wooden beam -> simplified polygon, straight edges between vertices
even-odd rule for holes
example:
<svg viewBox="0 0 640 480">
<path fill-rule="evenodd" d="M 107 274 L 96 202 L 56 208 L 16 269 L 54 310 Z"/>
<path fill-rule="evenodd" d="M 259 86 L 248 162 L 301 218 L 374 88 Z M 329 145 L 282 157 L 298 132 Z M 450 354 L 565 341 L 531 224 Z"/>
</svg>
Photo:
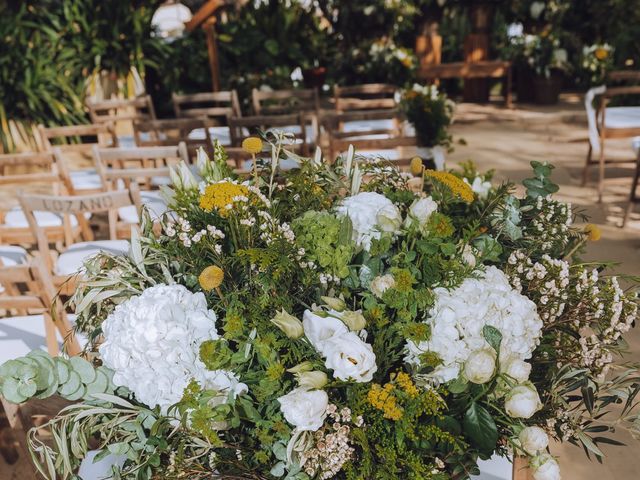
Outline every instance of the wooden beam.
<svg viewBox="0 0 640 480">
<path fill-rule="evenodd" d="M 215 13 L 217 9 L 225 5 L 226 2 L 223 0 L 209 0 L 199 9 L 189 22 L 185 23 L 186 30 L 190 32 L 194 31 L 197 27 L 204 23 L 207 19 Z"/>
<path fill-rule="evenodd" d="M 205 32 L 207 44 L 209 64 L 211 73 L 212 87 L 212 91 L 216 92 L 220 90 L 220 78 L 219 59 L 217 46 L 215 26 L 216 22 L 216 17 L 210 17 L 202 26 Z"/>
</svg>

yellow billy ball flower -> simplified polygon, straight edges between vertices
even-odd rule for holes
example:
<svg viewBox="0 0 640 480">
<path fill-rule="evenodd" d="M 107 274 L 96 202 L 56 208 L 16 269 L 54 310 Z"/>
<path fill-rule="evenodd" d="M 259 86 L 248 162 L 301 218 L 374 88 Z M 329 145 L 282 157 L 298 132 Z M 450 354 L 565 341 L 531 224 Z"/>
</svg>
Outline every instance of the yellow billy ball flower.
<svg viewBox="0 0 640 480">
<path fill-rule="evenodd" d="M 597 225 L 593 224 L 587 224 L 584 229 L 584 233 L 588 234 L 588 239 L 591 241 L 596 241 L 600 240 L 601 236 L 601 230 Z"/>
<path fill-rule="evenodd" d="M 222 283 L 224 276 L 224 271 L 220 267 L 216 266 L 207 266 L 201 273 L 198 278 L 199 283 L 203 290 L 210 291 L 219 288 Z"/>
<path fill-rule="evenodd" d="M 242 149 L 246 152 L 252 154 L 257 154 L 261 152 L 263 147 L 263 144 L 260 138 L 256 137 L 249 137 L 244 139 L 242 143 Z"/>
<path fill-rule="evenodd" d="M 411 159 L 410 166 L 410 172 L 415 176 L 420 176 L 422 173 L 424 168 L 423 163 L 421 158 L 416 156 Z"/>
<path fill-rule="evenodd" d="M 594 54 L 597 59 L 601 61 L 606 59 L 608 57 L 609 53 L 607 49 L 602 47 L 600 47 L 595 50 Z"/>
</svg>

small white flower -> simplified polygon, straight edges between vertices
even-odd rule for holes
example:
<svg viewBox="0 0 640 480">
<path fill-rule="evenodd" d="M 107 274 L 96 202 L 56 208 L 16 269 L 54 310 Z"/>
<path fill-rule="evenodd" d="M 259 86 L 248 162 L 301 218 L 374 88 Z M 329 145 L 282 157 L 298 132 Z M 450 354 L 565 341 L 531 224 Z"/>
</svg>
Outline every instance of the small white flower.
<svg viewBox="0 0 640 480">
<path fill-rule="evenodd" d="M 395 280 L 392 274 L 386 274 L 384 275 L 375 277 L 371 282 L 369 287 L 371 291 L 376 297 L 381 298 L 386 290 L 395 286 Z"/>
<path fill-rule="evenodd" d="M 374 373 L 377 371 L 376 358 L 371 346 L 360 339 L 356 333 L 352 332 L 332 337 L 323 343 L 323 354 L 326 358 L 325 364 L 327 368 L 334 370 L 333 377 L 346 381 L 351 380 L 362 383 L 371 381 Z"/>
<path fill-rule="evenodd" d="M 561 480 L 560 467 L 554 457 L 548 454 L 542 454 L 537 456 L 532 460 L 531 464 L 534 471 L 533 476 L 535 480 Z"/>
<path fill-rule="evenodd" d="M 472 268 L 476 266 L 477 260 L 472 247 L 469 245 L 465 245 L 465 246 L 462 252 L 462 260 L 468 265 Z"/>
<path fill-rule="evenodd" d="M 281 411 L 287 421 L 301 431 L 316 431 L 323 425 L 328 404 L 328 397 L 327 393 L 321 390 L 310 390 L 302 387 L 298 387 L 287 394 L 278 398 Z"/>
<path fill-rule="evenodd" d="M 542 404 L 539 397 L 538 393 L 533 385 L 525 384 L 514 387 L 507 395 L 505 402 L 505 409 L 508 415 L 514 418 L 521 418 L 526 419 L 530 417 L 542 408 Z"/>
<path fill-rule="evenodd" d="M 474 351 L 470 354 L 465 363 L 463 373 L 466 379 L 475 384 L 484 384 L 491 380 L 494 374 L 496 365 L 496 353 L 491 349 L 482 349 Z"/>
<path fill-rule="evenodd" d="M 548 435 L 546 433 L 543 429 L 537 426 L 531 426 L 523 429 L 518 436 L 521 446 L 525 452 L 532 456 L 544 451 L 548 447 L 549 441 Z"/>
<path fill-rule="evenodd" d="M 405 226 L 408 228 L 415 224 L 420 228 L 424 228 L 430 216 L 436 211 L 437 211 L 438 205 L 431 197 L 426 197 L 414 201 L 410 207 L 407 217 L 405 220 Z"/>
<path fill-rule="evenodd" d="M 487 181 L 483 181 L 481 177 L 475 177 L 471 184 L 471 188 L 473 192 L 477 194 L 480 199 L 487 199 L 488 194 L 492 187 L 491 182 Z M 468 183 L 466 179 L 464 180 Z"/>
</svg>

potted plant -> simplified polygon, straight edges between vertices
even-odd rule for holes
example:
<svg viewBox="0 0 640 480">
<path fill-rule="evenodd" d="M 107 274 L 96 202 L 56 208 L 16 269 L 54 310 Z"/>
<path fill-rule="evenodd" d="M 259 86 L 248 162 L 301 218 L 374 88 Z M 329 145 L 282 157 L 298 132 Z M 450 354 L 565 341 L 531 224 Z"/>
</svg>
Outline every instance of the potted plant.
<svg viewBox="0 0 640 480">
<path fill-rule="evenodd" d="M 533 91 L 535 103 L 548 105 L 557 103 L 561 88 L 564 74 L 570 67 L 566 50 L 562 48 L 558 36 L 547 29 L 538 34 L 526 36 L 525 43 L 525 55 L 529 64 L 535 73 L 533 80 Z"/>
<path fill-rule="evenodd" d="M 410 88 L 404 90 L 401 94 L 399 105 L 407 120 L 414 129 L 419 149 L 419 156 L 425 161 L 432 161 L 438 169 L 444 169 L 444 157 L 445 149 L 451 149 L 452 137 L 448 131 L 448 127 L 452 124 L 455 105 L 449 98 L 434 85 L 426 86 L 415 84 Z"/>
</svg>

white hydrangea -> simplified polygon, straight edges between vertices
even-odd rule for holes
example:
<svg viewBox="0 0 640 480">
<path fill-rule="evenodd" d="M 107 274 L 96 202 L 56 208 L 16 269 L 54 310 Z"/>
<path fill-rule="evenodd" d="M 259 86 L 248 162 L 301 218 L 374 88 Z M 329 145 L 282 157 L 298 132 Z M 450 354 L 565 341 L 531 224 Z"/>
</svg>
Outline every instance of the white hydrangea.
<svg viewBox="0 0 640 480">
<path fill-rule="evenodd" d="M 215 401 L 224 403 L 229 394 L 243 394 L 247 389 L 232 372 L 221 370 L 209 371 L 199 357 L 199 348 L 203 341 L 219 339 L 216 327 L 216 315 L 212 310 L 208 310 L 205 298 L 201 292 L 193 293 L 181 285 L 165 285 L 161 284 L 149 288 L 116 307 L 103 323 L 103 333 L 105 340 L 99 349 L 103 363 L 115 372 L 113 380 L 116 385 L 126 387 L 133 392 L 137 400 L 151 407 L 160 406 L 163 413 L 182 398 L 185 388 L 193 378 L 204 388 L 220 391 L 220 396 Z"/>
<path fill-rule="evenodd" d="M 372 240 L 381 238 L 383 232 L 394 234 L 398 232 L 402 223 L 401 211 L 385 196 L 374 192 L 363 192 L 356 195 L 345 198 L 337 208 L 338 216 L 349 216 L 353 226 L 353 239 L 357 246 L 366 250 L 370 249 Z"/>
<path fill-rule="evenodd" d="M 435 289 L 436 300 L 427 322 L 431 328 L 431 340 L 417 343 L 408 340 L 405 361 L 415 365 L 420 365 L 420 354 L 427 352 L 434 352 L 442 362 L 431 374 L 432 378 L 439 382 L 447 382 L 456 378 L 471 352 L 490 347 L 483 336 L 483 327 L 487 324 L 498 329 L 503 337 L 500 350 L 500 363 L 517 358 L 523 360 L 528 359 L 539 342 L 543 325 L 533 302 L 512 288 L 505 274 L 495 266 L 489 266 L 480 278 L 467 278 L 457 289 L 449 290 L 442 288 Z"/>
</svg>

